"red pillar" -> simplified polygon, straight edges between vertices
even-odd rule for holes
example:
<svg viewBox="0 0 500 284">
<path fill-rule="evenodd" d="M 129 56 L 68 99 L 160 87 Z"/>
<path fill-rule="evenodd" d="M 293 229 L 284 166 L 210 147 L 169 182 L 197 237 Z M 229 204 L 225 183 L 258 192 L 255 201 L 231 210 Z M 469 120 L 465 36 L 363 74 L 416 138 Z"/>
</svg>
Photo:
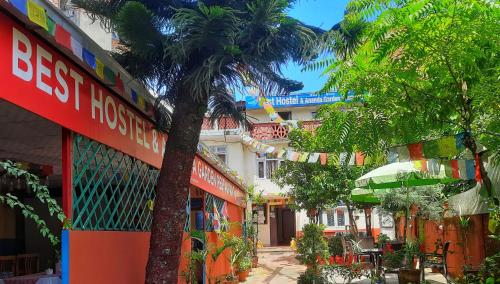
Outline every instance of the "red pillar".
<svg viewBox="0 0 500 284">
<path fill-rule="evenodd" d="M 67 218 L 72 219 L 72 149 L 73 137 L 71 131 L 67 129 L 63 128 L 62 131 L 62 202 L 63 210 L 67 217 Z"/>
</svg>

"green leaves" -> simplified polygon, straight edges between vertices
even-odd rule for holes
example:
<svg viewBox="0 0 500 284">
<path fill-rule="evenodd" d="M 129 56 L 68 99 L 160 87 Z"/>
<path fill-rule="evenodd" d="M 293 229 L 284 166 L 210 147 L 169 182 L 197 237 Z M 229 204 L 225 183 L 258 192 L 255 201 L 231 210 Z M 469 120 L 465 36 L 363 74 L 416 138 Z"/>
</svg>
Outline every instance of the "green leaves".
<svg viewBox="0 0 500 284">
<path fill-rule="evenodd" d="M 41 185 L 37 176 L 32 174 L 27 171 L 20 168 L 11 161 L 0 161 L 0 168 L 6 171 L 7 174 L 16 177 L 20 179 L 24 179 L 26 183 L 35 195 L 39 202 L 45 204 L 51 216 L 56 215 L 59 220 L 63 223 L 63 228 L 68 229 L 71 223 L 64 213 L 61 207 L 57 203 L 55 199 L 51 197 L 48 189 L 45 185 Z M 60 242 L 59 238 L 50 231 L 45 221 L 40 218 L 32 206 L 24 204 L 18 197 L 9 193 L 4 194 L 0 194 L 0 203 L 5 203 L 12 208 L 18 208 L 26 219 L 30 219 L 35 222 L 42 236 L 47 237 L 53 246 L 57 246 Z"/>
</svg>

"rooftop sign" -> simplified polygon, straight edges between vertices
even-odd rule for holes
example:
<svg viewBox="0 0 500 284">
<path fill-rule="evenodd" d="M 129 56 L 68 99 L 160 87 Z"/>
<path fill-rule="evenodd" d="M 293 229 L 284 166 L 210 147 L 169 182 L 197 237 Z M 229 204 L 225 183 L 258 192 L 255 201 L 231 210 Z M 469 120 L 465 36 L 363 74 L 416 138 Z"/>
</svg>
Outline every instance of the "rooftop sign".
<svg viewBox="0 0 500 284">
<path fill-rule="evenodd" d="M 266 97 L 271 103 L 275 108 L 300 107 L 320 105 L 327 104 L 333 104 L 342 101 L 342 95 L 335 92 L 331 93 L 323 94 L 320 95 L 307 93 L 298 94 L 294 94 L 286 96 L 272 96 Z M 248 96 L 245 98 L 246 106 L 247 110 L 263 108 L 259 105 L 257 97 Z"/>
</svg>

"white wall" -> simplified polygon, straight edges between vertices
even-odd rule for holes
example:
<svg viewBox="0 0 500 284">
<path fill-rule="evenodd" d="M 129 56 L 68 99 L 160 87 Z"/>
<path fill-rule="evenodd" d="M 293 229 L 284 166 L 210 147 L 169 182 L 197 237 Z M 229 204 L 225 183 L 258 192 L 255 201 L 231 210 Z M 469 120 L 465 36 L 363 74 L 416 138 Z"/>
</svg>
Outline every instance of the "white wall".
<svg viewBox="0 0 500 284">
<path fill-rule="evenodd" d="M 112 50 L 112 34 L 106 31 L 101 27 L 99 22 L 93 22 L 84 12 L 80 11 L 78 16 L 79 18 L 78 26 L 90 37 L 102 48 L 109 51 Z"/>
</svg>

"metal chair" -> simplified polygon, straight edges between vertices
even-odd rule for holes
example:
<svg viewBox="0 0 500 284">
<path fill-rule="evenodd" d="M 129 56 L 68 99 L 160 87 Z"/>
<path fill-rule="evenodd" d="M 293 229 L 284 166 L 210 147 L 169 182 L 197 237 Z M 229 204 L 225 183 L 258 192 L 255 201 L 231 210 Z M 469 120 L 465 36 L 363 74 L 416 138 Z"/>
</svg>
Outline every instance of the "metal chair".
<svg viewBox="0 0 500 284">
<path fill-rule="evenodd" d="M 448 275 L 447 259 L 447 254 L 449 249 L 450 241 L 446 241 L 442 248 L 442 253 L 424 253 L 420 258 L 420 263 L 421 277 L 422 281 L 425 281 L 425 268 L 437 267 L 437 268 L 441 269 L 443 275 L 449 284 Z"/>
<path fill-rule="evenodd" d="M 16 275 L 18 276 L 25 275 L 34 274 L 39 272 L 39 255 L 37 254 L 20 254 L 22 255 L 17 255 L 16 266 Z"/>
</svg>

